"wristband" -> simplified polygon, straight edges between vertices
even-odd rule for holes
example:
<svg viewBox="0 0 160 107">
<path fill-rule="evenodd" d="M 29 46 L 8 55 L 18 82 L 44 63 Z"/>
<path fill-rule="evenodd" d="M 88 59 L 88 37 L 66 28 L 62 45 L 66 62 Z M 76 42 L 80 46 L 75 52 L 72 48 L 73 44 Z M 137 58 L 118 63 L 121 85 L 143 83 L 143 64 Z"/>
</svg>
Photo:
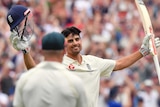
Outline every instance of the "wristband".
<svg viewBox="0 0 160 107">
<path fill-rule="evenodd" d="M 28 48 L 22 50 L 23 54 L 24 54 L 28 53 L 30 49 Z"/>
</svg>

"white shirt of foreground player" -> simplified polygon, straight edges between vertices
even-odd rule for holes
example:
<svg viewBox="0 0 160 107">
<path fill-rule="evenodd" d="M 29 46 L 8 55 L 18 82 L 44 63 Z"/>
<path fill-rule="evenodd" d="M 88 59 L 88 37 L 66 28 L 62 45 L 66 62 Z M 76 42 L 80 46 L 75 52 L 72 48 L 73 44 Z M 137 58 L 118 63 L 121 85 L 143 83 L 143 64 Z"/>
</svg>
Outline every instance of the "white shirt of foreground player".
<svg viewBox="0 0 160 107">
<path fill-rule="evenodd" d="M 83 84 L 82 83 L 81 79 L 71 73 L 66 69 L 65 69 L 64 65 L 56 62 L 41 62 L 40 64 L 23 74 L 22 75 L 18 81 L 16 88 L 15 94 L 14 101 L 13 103 L 14 107 L 87 107 L 87 100 Z"/>
</svg>

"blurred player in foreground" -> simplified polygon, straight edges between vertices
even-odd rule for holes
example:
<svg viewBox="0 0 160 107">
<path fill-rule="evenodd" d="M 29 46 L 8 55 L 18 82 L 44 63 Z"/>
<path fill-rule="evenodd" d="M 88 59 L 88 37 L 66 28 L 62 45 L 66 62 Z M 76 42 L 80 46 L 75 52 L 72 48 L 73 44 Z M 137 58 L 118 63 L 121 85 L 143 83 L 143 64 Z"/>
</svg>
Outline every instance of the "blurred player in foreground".
<svg viewBox="0 0 160 107">
<path fill-rule="evenodd" d="M 81 79 L 69 72 L 62 63 L 63 57 L 65 52 L 64 49 L 64 42 L 65 40 L 63 34 L 54 32 L 53 32 L 44 36 L 42 40 L 42 48 L 41 52 L 44 57 L 44 61 L 43 61 L 36 66 L 31 69 L 23 74 L 22 75 L 18 81 L 16 88 L 13 104 L 14 107 L 88 107 L 87 102 L 86 92 L 82 83 Z M 21 13 L 30 12 L 31 11 L 26 8 L 21 6 L 15 6 L 11 8 L 11 11 L 16 10 L 15 12 Z M 9 17 L 13 19 L 14 14 L 13 16 L 11 13 Z M 23 15 L 26 19 L 28 16 Z M 24 41 L 23 37 L 19 37 Z M 19 36 L 23 36 L 20 33 L 19 34 Z M 23 49 L 24 53 L 27 51 Z"/>
<path fill-rule="evenodd" d="M 142 58 L 142 57 L 150 54 L 149 44 L 150 36 L 152 35 L 146 35 L 144 38 L 141 46 L 140 49 L 130 55 L 129 55 L 117 60 L 105 59 L 100 58 L 90 55 L 81 55 L 80 52 L 82 48 L 82 43 L 81 39 L 80 34 L 81 31 L 78 28 L 74 27 L 70 27 L 63 30 L 62 33 L 65 37 L 66 43 L 66 54 L 65 54 L 63 59 L 63 63 L 67 69 L 68 69 L 74 74 L 81 78 L 84 84 L 86 91 L 89 103 L 89 107 L 98 107 L 98 98 L 99 94 L 100 78 L 103 77 L 110 77 L 110 76 L 113 70 L 114 71 L 120 70 L 126 68 L 130 66 L 137 61 Z M 14 48 L 18 50 L 22 50 L 24 53 L 24 57 L 25 63 L 27 68 L 30 69 L 36 65 L 34 62 L 34 61 L 29 52 L 30 51 L 23 51 L 28 49 L 29 45 L 21 45 L 24 44 L 28 44 L 28 41 L 23 41 L 20 39 L 11 39 L 11 42 Z M 157 39 L 156 37 L 155 42 L 156 47 L 158 47 L 160 46 L 160 42 L 158 37 Z M 10 27 L 13 28 L 11 24 L 9 22 Z M 19 23 L 15 25 L 15 27 L 19 25 Z M 19 37 L 14 37 L 17 38 Z"/>
</svg>

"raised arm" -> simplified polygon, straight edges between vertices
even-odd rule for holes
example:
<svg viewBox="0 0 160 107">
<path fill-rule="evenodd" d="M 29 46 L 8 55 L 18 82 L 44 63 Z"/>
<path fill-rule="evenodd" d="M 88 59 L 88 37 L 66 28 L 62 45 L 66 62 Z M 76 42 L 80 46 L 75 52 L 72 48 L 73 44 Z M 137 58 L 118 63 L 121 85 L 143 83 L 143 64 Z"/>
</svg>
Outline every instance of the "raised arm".
<svg viewBox="0 0 160 107">
<path fill-rule="evenodd" d="M 121 58 L 117 60 L 116 61 L 116 65 L 114 69 L 114 71 L 119 70 L 126 68 L 130 66 L 140 59 L 144 56 L 148 55 L 149 54 L 150 54 L 149 42 L 151 35 L 146 35 L 143 40 L 141 47 L 139 50 L 140 51 L 137 51 L 128 56 Z M 155 38 L 155 43 L 157 49 L 160 45 L 160 41 L 159 38 Z"/>
<path fill-rule="evenodd" d="M 13 34 L 11 34 L 10 38 L 10 42 L 11 44 L 14 48 L 15 49 L 18 51 L 22 51 L 23 53 L 24 61 L 25 65 L 28 70 L 34 67 L 36 64 L 32 57 L 30 53 L 30 48 L 29 41 L 28 40 L 24 40 L 20 39 L 21 38 Z"/>
<path fill-rule="evenodd" d="M 143 57 L 143 55 L 138 51 L 136 51 L 136 52 L 130 55 L 117 60 L 116 63 L 116 67 L 115 65 L 114 71 L 119 70 L 126 68 L 130 66 L 137 61 Z"/>
<path fill-rule="evenodd" d="M 33 17 L 33 13 L 32 13 L 31 9 L 28 8 L 22 5 L 13 5 L 9 10 L 7 14 L 6 21 L 7 19 L 7 22 L 10 27 L 11 34 L 10 37 L 10 42 L 15 49 L 19 51 L 22 51 L 24 54 L 24 61 L 27 68 L 28 69 L 29 69 L 35 66 L 36 65 L 33 59 L 29 53 L 29 47 L 30 49 L 29 41 L 31 38 L 31 37 L 34 33 L 34 28 L 33 30 L 34 23 L 32 17 Z"/>
<path fill-rule="evenodd" d="M 30 53 L 28 52 L 29 53 L 25 53 L 24 56 L 24 61 L 25 65 L 28 70 L 34 67 L 35 65 L 36 67 L 36 64 L 32 57 Z"/>
</svg>

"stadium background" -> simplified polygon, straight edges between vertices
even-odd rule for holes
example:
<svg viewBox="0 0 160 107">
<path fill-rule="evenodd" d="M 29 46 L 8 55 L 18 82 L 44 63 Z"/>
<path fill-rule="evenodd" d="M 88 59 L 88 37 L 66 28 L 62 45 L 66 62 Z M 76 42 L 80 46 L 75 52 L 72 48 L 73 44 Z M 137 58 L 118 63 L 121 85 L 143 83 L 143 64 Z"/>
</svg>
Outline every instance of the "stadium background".
<svg viewBox="0 0 160 107">
<path fill-rule="evenodd" d="M 42 56 L 39 53 L 40 46 L 43 35 L 50 32 L 55 31 L 61 32 L 62 29 L 71 26 L 75 26 L 82 30 L 81 36 L 83 44 L 82 54 L 89 54 L 97 56 L 103 58 L 116 59 L 129 54 L 139 49 L 143 39 L 144 33 L 142 25 L 139 14 L 136 8 L 134 0 L 0 0 L 0 107 L 12 107 L 12 103 L 14 94 L 14 90 L 16 82 L 19 77 L 22 73 L 26 71 L 23 61 L 23 54 L 13 49 L 9 42 L 10 31 L 8 25 L 6 21 L 6 15 L 9 8 L 14 4 L 19 4 L 24 5 L 30 7 L 33 12 L 34 20 L 35 23 L 34 28 L 35 34 L 31 40 L 31 53 L 35 61 L 38 63 L 42 60 Z M 121 104 L 124 107 L 160 107 L 160 88 L 155 70 L 155 67 L 151 56 L 147 56 L 134 64 L 130 67 L 119 72 L 113 73 L 110 78 L 101 78 L 100 94 L 99 101 L 99 107 L 108 107 L 107 103 L 109 100 L 107 99 L 113 98 L 113 100 L 117 105 L 113 107 L 121 107 L 117 104 Z M 150 15 L 155 33 L 155 35 L 160 37 L 160 0 L 144 0 Z M 159 59 L 160 61 L 160 54 Z"/>
</svg>

